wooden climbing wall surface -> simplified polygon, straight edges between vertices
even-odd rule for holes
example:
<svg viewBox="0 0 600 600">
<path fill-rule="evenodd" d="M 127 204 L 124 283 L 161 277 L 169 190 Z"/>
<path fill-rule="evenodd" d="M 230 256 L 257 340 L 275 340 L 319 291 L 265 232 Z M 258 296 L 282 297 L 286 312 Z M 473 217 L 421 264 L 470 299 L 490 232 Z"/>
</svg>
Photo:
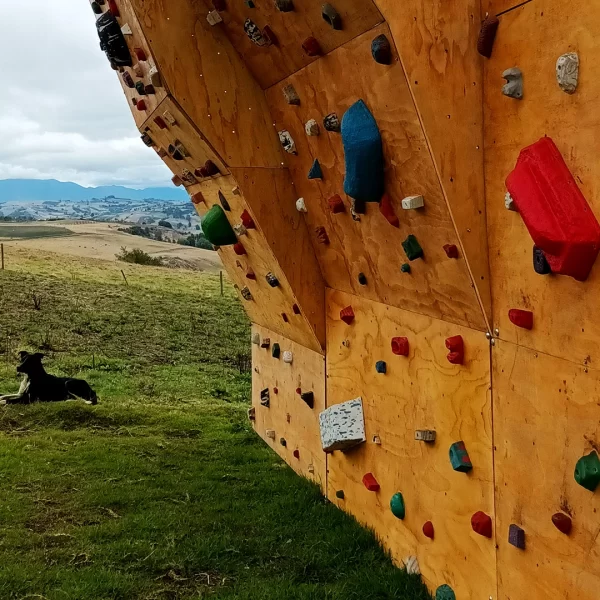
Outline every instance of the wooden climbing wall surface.
<svg viewBox="0 0 600 600">
<path fill-rule="evenodd" d="M 263 88 L 267 88 L 319 58 L 318 56 L 310 57 L 303 51 L 302 44 L 309 37 L 316 38 L 324 54 L 329 52 L 371 28 L 383 20 L 372 0 L 345 0 L 332 3 L 338 11 L 342 21 L 342 29 L 334 30 L 322 17 L 323 0 L 306 0 L 294 2 L 294 11 L 282 12 L 277 9 L 274 0 L 253 0 L 251 9 L 246 2 L 240 0 L 235 2 L 229 1 L 225 10 L 220 13 L 224 24 L 216 26 L 224 28 L 233 45 L 242 57 L 252 74 Z M 277 37 L 277 43 L 269 46 L 258 46 L 251 41 L 244 31 L 244 23 L 249 18 L 262 29 L 267 24 Z M 211 0 L 203 0 L 205 14 L 214 8 Z"/>
<path fill-rule="evenodd" d="M 520 600 L 548 598 L 597 600 L 600 587 L 600 545 L 598 541 L 598 526 L 600 510 L 600 497 L 577 484 L 573 475 L 578 458 L 600 447 L 600 371 L 581 366 L 499 340 L 493 351 L 495 465 L 496 473 L 499 600 Z M 508 543 L 508 527 L 514 523 L 525 530 L 526 549 L 521 551 Z M 559 511 L 572 517 L 573 529 L 569 535 L 560 532 L 552 522 L 552 516 Z"/>
<path fill-rule="evenodd" d="M 176 100 L 228 166 L 245 167 L 251 166 L 278 167 L 282 162 L 282 153 L 261 88 L 254 80 L 220 26 L 211 27 L 206 19 L 206 12 L 201 3 L 190 0 L 167 2 L 160 0 L 130 0 L 156 56 L 162 74 Z"/>
<path fill-rule="evenodd" d="M 484 18 L 486 14 L 495 15 L 500 15 L 516 8 L 522 5 L 532 2 L 537 2 L 537 0 L 482 0 L 481 5 L 481 11 Z"/>
<path fill-rule="evenodd" d="M 183 178 L 184 170 L 186 170 L 192 175 L 203 166 L 207 160 L 211 160 L 219 168 L 220 174 L 228 174 L 227 168 L 193 124 L 179 108 L 172 98 L 168 97 L 164 99 L 144 124 L 140 127 L 140 131 L 147 133 L 156 145 L 155 151 L 164 150 L 163 160 L 169 167 L 173 173 Z M 168 148 L 177 142 L 181 142 L 189 155 L 180 160 L 174 160 L 168 153 Z M 169 121 L 170 117 L 175 120 L 174 125 Z M 184 181 L 184 185 L 187 187 L 192 184 Z M 200 175 L 196 182 L 203 179 Z"/>
<path fill-rule="evenodd" d="M 547 135 L 553 139 L 597 218 L 600 218 L 600 166 L 597 159 L 600 115 L 594 108 L 600 93 L 600 80 L 593 76 L 594 58 L 600 51 L 600 26 L 595 3 L 580 3 L 575 11 L 570 4 L 547 0 L 535 0 L 500 17 L 500 24 L 491 60 L 485 62 L 486 184 L 494 317 L 494 327 L 498 328 L 502 338 L 549 354 L 599 367 L 600 321 L 597 314 L 597 299 L 600 293 L 600 265 L 595 265 L 588 280 L 580 283 L 567 276 L 539 275 L 534 272 L 532 261 L 533 242 L 519 213 L 506 210 L 504 205 L 505 179 L 515 166 L 520 150 Z M 571 51 L 579 52 L 581 64 L 578 90 L 572 95 L 564 93 L 557 84 L 555 67 L 558 56 Z M 523 73 L 524 97 L 520 101 L 502 95 L 503 70 L 517 65 Z M 534 312 L 534 330 L 519 329 L 509 321 L 508 311 L 513 308 L 529 310 Z"/>
<path fill-rule="evenodd" d="M 286 155 L 298 195 L 305 199 L 308 210 L 306 218 L 314 240 L 316 227 L 325 226 L 330 240 L 330 245 L 314 244 L 328 286 L 367 298 L 483 330 L 486 325 L 463 255 L 457 260 L 446 257 L 443 245 L 459 243 L 401 65 L 396 61 L 390 66 L 378 64 L 371 58 L 371 41 L 380 34 L 390 35 L 388 26 L 381 25 L 351 41 L 268 90 L 267 97 L 277 128 L 290 131 L 297 147 L 298 156 Z M 351 218 L 349 199 L 342 194 L 345 169 L 341 134 L 324 131 L 322 118 L 335 111 L 341 119 L 345 111 L 358 99 L 363 99 L 375 117 L 382 135 L 386 162 L 386 187 L 400 222 L 400 228 L 393 227 L 380 213 L 377 204 L 367 204 L 367 212 L 358 223 Z M 401 273 L 401 264 L 408 262 L 401 244 L 409 234 L 414 234 L 423 247 L 425 259 L 412 262 L 412 274 Z M 425 197 L 425 209 L 402 210 L 401 199 L 415 193 Z M 345 197 L 345 214 L 331 214 L 327 202 L 335 193 Z M 287 105 L 281 89 L 291 83 L 300 95 L 300 106 Z M 320 136 L 306 136 L 304 125 L 311 118 L 322 124 Z M 323 180 L 308 180 L 307 175 L 315 158 L 323 169 Z M 358 283 L 359 272 L 365 273 L 368 282 L 365 287 Z"/>
<path fill-rule="evenodd" d="M 483 333 L 362 299 L 339 291 L 327 290 L 328 315 L 327 392 L 329 406 L 361 396 L 363 400 L 367 443 L 346 453 L 334 452 L 328 459 L 328 493 L 330 500 L 375 530 L 398 562 L 410 555 L 417 556 L 423 576 L 432 589 L 447 582 L 459 598 L 496 598 L 494 541 L 472 532 L 470 519 L 475 512 L 482 511 L 494 518 L 489 344 Z M 449 458 L 450 444 L 463 440 L 474 467 L 468 474 L 453 471 Z M 465 365 L 453 365 L 448 362 L 445 338 L 463 335 L 465 347 Z M 406 518 L 401 522 L 390 511 L 390 498 L 397 492 L 402 492 L 406 506 Z M 408 337 L 410 348 L 408 357 L 393 355 L 390 340 L 396 336 Z M 418 429 L 436 430 L 437 438 L 433 445 L 414 440 L 414 432 Z M 368 492 L 360 479 L 371 471 L 382 488 L 378 493 Z M 340 320 L 340 310 L 349 305 L 354 309 L 355 321 L 349 325 Z M 421 529 L 426 521 L 432 521 L 435 531 L 433 541 L 425 537 Z M 382 360 L 387 364 L 387 374 L 376 373 L 375 363 Z M 339 501 L 334 493 L 342 489 L 346 498 Z M 379 436 L 381 444 L 373 443 L 373 436 Z"/>
<path fill-rule="evenodd" d="M 480 26 L 480 0 L 462 0 L 450 2 L 446 0 L 421 1 L 375 0 L 390 27 L 424 130 L 454 221 L 487 317 L 491 319 L 491 298 L 486 226 L 483 157 L 483 111 L 482 60 L 476 49 Z"/>
<path fill-rule="evenodd" d="M 259 222 L 255 219 L 257 228 L 248 230 L 246 235 L 237 236 L 246 251 L 245 255 L 236 255 L 233 246 L 220 247 L 219 254 L 238 291 L 247 286 L 252 295 L 252 300 L 247 300 L 240 296 L 242 304 L 252 322 L 265 326 L 282 335 L 317 352 L 323 353 L 324 337 L 323 314 L 324 291 L 319 292 L 315 287 L 292 288 L 286 273 L 280 265 L 270 244 L 271 239 L 267 240 Z M 239 186 L 233 176 L 225 176 L 205 181 L 187 188 L 192 197 L 200 191 L 206 202 L 195 205 L 201 216 L 214 204 L 220 204 L 219 191 L 223 196 L 231 209 L 226 214 L 233 227 L 241 222 L 241 215 L 244 210 L 251 212 L 250 206 L 243 196 L 232 191 Z M 279 287 L 271 287 L 266 280 L 266 273 L 273 273 L 279 281 Z M 315 322 L 321 324 L 317 334 L 311 323 L 306 317 L 307 313 L 315 318 Z M 311 275 L 299 276 L 292 280 L 296 283 L 307 282 Z M 250 270 L 255 275 L 255 280 L 247 278 Z M 294 312 L 294 305 L 298 306 L 300 314 Z M 267 231 L 271 227 L 272 223 L 266 223 Z M 310 269 L 310 261 L 305 265 Z M 282 229 L 287 225 L 282 223 Z M 301 301 L 306 299 L 306 305 Z"/>
<path fill-rule="evenodd" d="M 124 71 L 130 74 L 134 82 L 142 81 L 146 85 L 152 83 L 149 74 L 150 70 L 155 64 L 151 49 L 146 40 L 134 11 L 129 0 L 119 0 L 118 5 L 120 16 L 116 18 L 121 27 L 127 25 L 131 28 L 132 34 L 124 35 L 132 57 L 134 68 L 124 67 Z M 166 96 L 167 92 L 163 81 L 163 87 L 155 87 L 155 93 L 141 96 L 135 88 L 128 88 L 119 72 L 119 79 L 131 111 L 137 126 L 140 127 L 142 124 Z M 138 61 L 134 48 L 141 48 L 148 60 Z M 139 110 L 137 106 L 133 104 L 133 99 L 143 99 L 147 107 L 143 110 Z M 108 11 L 108 2 L 101 7 L 104 13 Z"/>
<path fill-rule="evenodd" d="M 252 329 L 253 336 L 258 334 L 261 344 L 268 337 L 271 346 L 267 349 L 252 344 L 253 374 L 252 395 L 256 421 L 252 424 L 259 436 L 298 473 L 319 483 L 325 494 L 326 488 L 326 456 L 321 447 L 318 415 L 326 408 L 325 387 L 325 360 L 323 356 L 285 338 L 269 329 L 255 325 Z M 314 408 L 310 408 L 296 392 L 298 387 L 303 391 L 312 391 L 314 395 Z M 268 388 L 270 400 L 268 409 L 261 405 L 261 392 Z M 292 351 L 292 364 L 284 363 L 282 354 L 287 351 Z M 273 344 L 279 344 L 281 356 L 275 359 L 272 355 Z M 274 439 L 267 436 L 267 429 L 274 432 Z M 281 444 L 282 437 L 286 442 L 286 447 Z"/>
</svg>

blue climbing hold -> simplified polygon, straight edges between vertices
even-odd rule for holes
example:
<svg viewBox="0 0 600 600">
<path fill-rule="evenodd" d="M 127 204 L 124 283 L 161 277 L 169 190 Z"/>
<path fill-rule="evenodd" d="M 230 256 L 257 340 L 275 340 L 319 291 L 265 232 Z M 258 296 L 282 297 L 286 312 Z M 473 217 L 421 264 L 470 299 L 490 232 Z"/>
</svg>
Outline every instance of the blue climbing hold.
<svg viewBox="0 0 600 600">
<path fill-rule="evenodd" d="M 377 373 L 384 374 L 386 374 L 387 370 L 387 366 L 385 361 L 377 361 L 376 364 L 376 369 Z"/>
<path fill-rule="evenodd" d="M 319 162 L 316 158 L 310 170 L 308 175 L 308 179 L 322 179 L 323 175 L 321 167 Z"/>
<path fill-rule="evenodd" d="M 384 160 L 381 136 L 376 121 L 364 102 L 360 99 L 346 111 L 342 120 L 341 130 L 345 156 L 346 170 L 346 175 L 344 183 L 344 192 L 351 197 L 362 202 L 380 202 L 385 190 L 384 175 Z"/>
</svg>

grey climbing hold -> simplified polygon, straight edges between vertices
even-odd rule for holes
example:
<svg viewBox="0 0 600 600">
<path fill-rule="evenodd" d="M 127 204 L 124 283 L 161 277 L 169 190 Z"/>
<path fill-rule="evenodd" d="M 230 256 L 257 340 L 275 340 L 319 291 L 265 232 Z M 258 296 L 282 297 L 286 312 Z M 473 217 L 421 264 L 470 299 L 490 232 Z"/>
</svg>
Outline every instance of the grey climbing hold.
<svg viewBox="0 0 600 600">
<path fill-rule="evenodd" d="M 260 337 L 259 333 L 254 333 L 252 336 L 252 343 L 256 345 L 259 345 L 260 343 Z"/>
<path fill-rule="evenodd" d="M 285 151 L 291 154 L 297 155 L 295 143 L 288 130 L 283 130 L 278 132 L 279 138 L 282 146 Z"/>
<path fill-rule="evenodd" d="M 293 360 L 293 353 L 290 351 L 284 351 L 283 356 L 283 362 L 287 364 L 292 364 Z"/>
<path fill-rule="evenodd" d="M 320 133 L 320 129 L 319 125 L 316 120 L 312 119 L 305 124 L 305 130 L 307 135 L 310 136 L 318 136 Z"/>
<path fill-rule="evenodd" d="M 278 10 L 282 12 L 290 12 L 294 10 L 294 7 L 293 0 L 275 0 L 275 5 Z"/>
<path fill-rule="evenodd" d="M 266 388 L 262 390 L 260 395 L 261 405 L 265 407 L 269 407 L 270 401 L 270 393 L 268 388 Z"/>
<path fill-rule="evenodd" d="M 234 231 L 238 237 L 242 236 L 247 234 L 247 229 L 241 222 L 240 224 L 234 225 L 233 228 Z"/>
<path fill-rule="evenodd" d="M 508 82 L 502 87 L 502 93 L 506 96 L 519 100 L 523 98 L 523 83 L 521 70 L 517 67 L 506 69 L 501 76 Z"/>
<path fill-rule="evenodd" d="M 325 21 L 331 25 L 334 30 L 342 30 L 342 20 L 340 15 L 336 9 L 329 3 L 325 3 L 322 7 L 322 16 Z"/>
<path fill-rule="evenodd" d="M 424 199 L 422 195 L 414 195 L 406 197 L 402 201 L 402 208 L 405 210 L 413 210 L 424 207 Z"/>
<path fill-rule="evenodd" d="M 273 273 L 269 272 L 265 277 L 269 285 L 274 288 L 279 286 L 279 282 L 277 278 Z"/>
<path fill-rule="evenodd" d="M 578 86 L 579 64 L 579 59 L 578 54 L 574 52 L 570 52 L 559 57 L 556 64 L 556 75 L 559 87 L 565 92 L 569 94 L 574 94 Z"/>
<path fill-rule="evenodd" d="M 422 441 L 427 443 L 431 443 L 435 442 L 436 438 L 436 431 L 432 430 L 415 430 L 415 441 Z"/>
<path fill-rule="evenodd" d="M 217 24 L 222 22 L 222 18 L 217 10 L 213 10 L 209 12 L 207 16 L 207 20 L 211 26 L 213 26 Z"/>
<path fill-rule="evenodd" d="M 341 132 L 341 123 L 336 113 L 331 113 L 324 117 L 323 122 L 324 126 L 327 131 L 334 132 Z"/>
<path fill-rule="evenodd" d="M 514 201 L 509 192 L 506 192 L 505 197 L 505 207 L 506 209 L 511 211 L 518 212 L 518 210 Z"/>
<path fill-rule="evenodd" d="M 269 41 L 264 37 L 261 30 L 251 19 L 247 19 L 244 24 L 244 30 L 249 39 L 256 45 L 260 47 L 269 45 Z"/>
<path fill-rule="evenodd" d="M 300 99 L 293 85 L 289 84 L 291 85 L 286 85 L 283 89 L 283 94 L 287 103 L 291 105 L 300 105 Z"/>
<path fill-rule="evenodd" d="M 250 291 L 249 288 L 245 287 L 241 289 L 241 294 L 245 300 L 249 301 L 253 299 Z"/>
</svg>

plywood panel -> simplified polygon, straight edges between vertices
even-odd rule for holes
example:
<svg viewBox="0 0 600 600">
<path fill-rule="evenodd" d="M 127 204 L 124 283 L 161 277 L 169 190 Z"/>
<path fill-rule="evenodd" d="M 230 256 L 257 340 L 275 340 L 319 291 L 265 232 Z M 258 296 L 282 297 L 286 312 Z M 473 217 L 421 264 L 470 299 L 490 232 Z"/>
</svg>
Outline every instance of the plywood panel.
<svg viewBox="0 0 600 600">
<path fill-rule="evenodd" d="M 425 579 L 432 589 L 444 583 L 451 585 L 459 598 L 487 598 L 496 596 L 494 541 L 474 534 L 470 522 L 472 514 L 481 510 L 494 517 L 489 344 L 482 333 L 366 300 L 340 292 L 328 290 L 328 324 L 327 383 L 328 407 L 362 395 L 364 406 L 367 443 L 346 454 L 335 452 L 329 458 L 328 490 L 331 501 L 354 515 L 363 523 L 373 528 L 399 562 L 409 555 L 416 555 Z M 453 472 L 448 454 L 451 443 L 464 440 L 474 467 L 469 474 Z M 464 365 L 451 365 L 446 358 L 445 338 L 462 334 L 466 348 Z M 390 497 L 397 492 L 402 492 L 406 505 L 406 518 L 402 521 L 395 518 L 389 508 Z M 410 346 L 409 357 L 393 355 L 390 342 L 393 336 L 408 336 Z M 414 441 L 414 429 L 429 429 L 437 431 L 437 441 L 432 445 Z M 378 493 L 368 492 L 360 480 L 366 472 L 372 472 L 382 488 Z M 348 304 L 354 308 L 355 320 L 350 326 L 340 320 L 339 311 Z M 434 523 L 435 537 L 431 541 L 422 534 L 422 525 L 429 520 Z M 375 361 L 387 361 L 387 374 L 376 373 Z M 334 497 L 337 490 L 344 490 L 345 500 Z M 371 442 L 375 435 L 380 436 L 381 446 Z"/>
<path fill-rule="evenodd" d="M 600 446 L 600 407 L 598 400 L 600 389 L 600 372 L 499 340 L 493 350 L 494 412 L 494 436 L 496 447 L 496 471 L 499 598 L 503 600 L 525 600 L 533 598 L 553 598 L 585 600 L 596 600 L 600 586 L 600 546 L 598 539 L 600 497 L 575 483 L 573 475 L 577 459 Z M 514 522 L 526 531 L 526 551 L 521 551 L 508 544 L 508 528 Z M 557 531 L 550 518 L 558 511 L 572 516 L 573 530 L 569 536 Z"/>
<path fill-rule="evenodd" d="M 482 60 L 476 49 L 480 26 L 480 0 L 463 0 L 452 2 L 437 0 L 431 2 L 386 0 L 375 0 L 390 26 L 424 129 L 460 239 L 487 315 L 491 319 L 491 302 L 485 209 L 483 154 L 483 111 Z"/>
<path fill-rule="evenodd" d="M 570 5 L 549 0 L 536 0 L 501 17 L 501 22 L 492 58 L 486 62 L 485 96 L 486 122 L 486 189 L 495 327 L 499 328 L 501 338 L 557 356 L 598 366 L 600 359 L 597 341 L 600 337 L 600 322 L 597 317 L 597 298 L 600 293 L 600 265 L 595 266 L 588 281 L 581 283 L 564 276 L 543 276 L 535 274 L 532 264 L 532 241 L 518 213 L 507 211 L 504 206 L 505 178 L 514 167 L 521 149 L 548 134 L 555 141 L 596 216 L 600 219 L 600 166 L 597 159 L 597 149 L 600 144 L 600 116 L 595 108 L 600 91 L 600 80 L 594 76 L 594 58 L 600 51 L 600 23 L 594 3 L 580 3 L 576 11 Z M 557 57 L 568 51 L 578 51 L 581 60 L 579 89 L 571 96 L 560 90 L 554 77 Z M 519 101 L 501 95 L 503 69 L 518 66 L 524 74 L 524 99 Z M 530 332 L 516 327 L 509 322 L 508 312 L 512 307 L 534 311 L 534 329 Z"/>
<path fill-rule="evenodd" d="M 252 395 L 256 418 L 253 426 L 258 434 L 298 473 L 319 483 L 325 494 L 326 480 L 326 456 L 321 448 L 318 415 L 326 407 L 325 386 L 325 360 L 323 356 L 285 338 L 269 329 L 255 325 L 252 329 L 253 334 L 258 333 L 261 339 L 270 338 L 271 348 L 264 349 L 252 344 L 253 374 Z M 282 358 L 277 359 L 272 357 L 272 344 L 279 343 L 282 357 L 284 350 L 293 352 L 293 364 L 284 363 Z M 314 409 L 310 408 L 296 392 L 297 387 L 307 391 L 312 391 L 314 395 Z M 261 390 L 266 388 L 270 390 L 270 408 L 261 406 L 260 398 Z M 266 429 L 275 430 L 275 440 L 266 436 Z M 285 439 L 287 444 L 284 448 L 280 442 L 281 437 Z M 296 449 L 299 453 L 298 459 L 293 454 Z"/>
<path fill-rule="evenodd" d="M 325 226 L 329 234 L 330 245 L 315 245 L 326 283 L 331 287 L 358 294 L 364 297 L 485 330 L 485 322 L 463 256 L 457 260 L 447 259 L 443 245 L 459 243 L 415 109 L 401 65 L 397 61 L 390 67 L 377 64 L 371 59 L 371 40 L 381 33 L 390 34 L 387 26 L 380 26 L 341 47 L 267 91 L 267 96 L 277 127 L 291 131 L 298 150 L 298 156 L 287 155 L 298 196 L 304 197 L 308 208 L 307 221 L 312 233 L 319 226 Z M 313 117 L 320 123 L 325 115 L 335 111 L 341 117 L 348 107 L 362 97 L 376 118 L 382 134 L 387 165 L 386 174 L 387 187 L 400 220 L 400 229 L 392 227 L 380 213 L 377 204 L 367 204 L 367 213 L 356 223 L 349 214 L 349 198 L 345 199 L 347 213 L 332 215 L 326 201 L 334 194 L 342 195 L 345 169 L 341 135 L 323 130 L 318 137 L 307 137 L 304 123 Z M 400 272 L 401 265 L 407 261 L 400 242 L 413 233 L 424 247 L 425 259 L 413 262 L 411 276 Z M 401 199 L 413 193 L 425 196 L 426 208 L 418 211 L 402 211 Z M 289 106 L 284 99 L 280 88 L 292 83 L 301 97 L 301 106 Z M 324 181 L 308 180 L 307 175 L 315 157 L 319 160 L 324 172 Z M 365 273 L 369 285 L 361 286 L 358 281 L 359 272 Z"/>
<path fill-rule="evenodd" d="M 122 69 L 128 72 L 135 82 L 142 80 L 146 86 L 151 83 L 148 70 L 154 65 L 152 53 L 129 0 L 117 0 L 120 15 L 117 20 L 121 26 L 128 24 L 134 34 L 125 36 L 134 64 L 138 64 L 143 74 L 141 78 L 135 75 L 133 68 L 126 67 Z M 154 88 L 156 93 L 141 97 L 135 89 L 130 88 L 125 85 L 119 72 L 118 77 L 137 126 L 141 125 L 156 108 L 159 103 L 166 97 L 167 91 L 165 87 Z M 148 61 L 138 61 L 134 52 L 135 47 L 142 48 L 148 57 Z M 147 108 L 141 112 L 133 103 L 134 98 L 143 98 Z M 108 2 L 102 8 L 104 12 L 108 11 Z"/>
<path fill-rule="evenodd" d="M 346 0 L 334 3 L 342 19 L 343 26 L 342 30 L 334 30 L 322 17 L 322 0 L 305 0 L 295 3 L 295 11 L 284 13 L 277 9 L 273 0 L 254 0 L 254 8 L 249 8 L 244 1 L 227 2 L 227 9 L 220 13 L 228 36 L 255 78 L 263 88 L 268 87 L 297 71 L 318 58 L 309 56 L 302 50 L 302 44 L 306 38 L 313 36 L 318 40 L 323 52 L 327 53 L 373 27 L 383 20 L 372 0 Z M 262 29 L 267 24 L 278 38 L 278 44 L 260 48 L 250 41 L 243 29 L 245 19 L 250 19 Z M 211 0 L 203 0 L 205 12 L 213 8 Z"/>
<path fill-rule="evenodd" d="M 206 20 L 206 12 L 200 3 L 189 0 L 166 2 L 162 0 L 131 0 L 159 66 L 173 96 L 228 166 L 281 166 L 281 148 L 260 87 L 254 80 L 220 26 L 211 27 Z"/>
<path fill-rule="evenodd" d="M 207 160 L 212 160 L 219 169 L 221 174 L 225 174 L 229 172 L 227 168 L 207 142 L 204 137 L 182 111 L 172 98 L 167 97 L 150 116 L 148 120 L 141 126 L 140 131 L 148 133 L 156 145 L 156 150 L 163 149 L 166 153 L 170 144 L 178 140 L 184 145 L 190 156 L 180 161 L 176 161 L 168 155 L 163 158 L 164 162 L 168 165 L 172 172 L 180 176 L 185 168 L 193 174 L 197 168 L 203 167 Z M 176 119 L 176 125 L 171 125 L 164 116 L 165 111 L 169 113 Z M 167 127 L 163 129 L 156 123 L 155 118 L 160 118 Z"/>
<path fill-rule="evenodd" d="M 498 15 L 512 10 L 524 4 L 531 2 L 536 0 L 482 0 L 482 13 L 485 17 L 486 13 Z"/>
<path fill-rule="evenodd" d="M 248 230 L 247 234 L 239 238 L 248 254 L 241 256 L 236 255 L 232 246 L 220 248 L 219 255 L 238 291 L 245 287 L 250 289 L 253 299 L 249 301 L 240 296 L 243 306 L 252 322 L 268 327 L 279 334 L 315 351 L 323 353 L 323 345 L 305 314 L 305 309 L 288 280 L 258 222 L 257 228 Z M 219 202 L 218 192 L 221 191 L 230 206 L 231 211 L 226 213 L 231 224 L 235 225 L 241 222 L 240 215 L 245 209 L 251 211 L 250 207 L 242 195 L 237 195 L 232 192 L 238 185 L 234 177 L 229 175 L 205 181 L 187 189 L 192 195 L 201 191 L 207 203 L 195 205 L 200 215 L 204 214 L 208 208 Z M 281 284 L 274 289 L 266 282 L 265 275 L 271 271 L 278 279 Z M 256 275 L 255 281 L 246 278 L 249 267 Z M 300 309 L 300 314 L 295 314 L 293 308 L 296 303 Z M 298 290 L 300 296 L 305 290 Z M 283 318 L 284 313 L 288 321 Z"/>
</svg>

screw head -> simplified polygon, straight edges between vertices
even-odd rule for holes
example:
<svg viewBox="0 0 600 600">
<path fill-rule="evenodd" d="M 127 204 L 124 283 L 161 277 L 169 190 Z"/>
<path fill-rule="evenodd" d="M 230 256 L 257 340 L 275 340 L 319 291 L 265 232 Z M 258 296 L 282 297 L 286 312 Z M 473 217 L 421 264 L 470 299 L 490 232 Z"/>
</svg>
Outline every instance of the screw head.
<svg viewBox="0 0 600 600">
<path fill-rule="evenodd" d="M 490 342 L 491 345 L 494 346 L 495 346 L 496 342 L 496 340 L 492 338 Z"/>
<path fill-rule="evenodd" d="M 486 335 L 486 339 L 490 340 L 492 337 L 491 333 L 489 331 L 484 335 Z"/>
<path fill-rule="evenodd" d="M 497 328 L 495 329 L 494 330 L 494 334 L 497 338 L 499 335 L 499 329 Z"/>
</svg>

